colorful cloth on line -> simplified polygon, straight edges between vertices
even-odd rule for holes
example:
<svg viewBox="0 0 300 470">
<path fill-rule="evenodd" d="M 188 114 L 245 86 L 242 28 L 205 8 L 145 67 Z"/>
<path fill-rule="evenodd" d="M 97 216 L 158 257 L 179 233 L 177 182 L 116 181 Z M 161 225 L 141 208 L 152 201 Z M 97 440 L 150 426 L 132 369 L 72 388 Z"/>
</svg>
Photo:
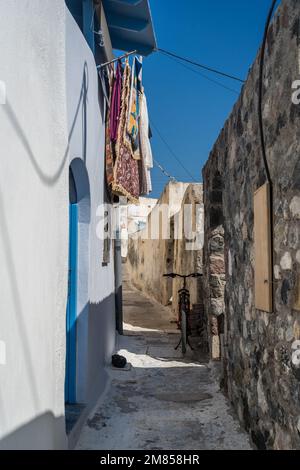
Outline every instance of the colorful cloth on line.
<svg viewBox="0 0 300 470">
<path fill-rule="evenodd" d="M 117 67 L 112 91 L 110 117 L 110 136 L 112 143 L 117 141 L 119 122 L 121 109 L 121 103 L 122 81 L 122 66 L 119 61 Z"/>
<path fill-rule="evenodd" d="M 148 195 L 152 191 L 151 170 L 153 167 L 153 157 L 149 135 L 149 118 L 148 111 L 146 95 L 142 92 L 140 103 L 140 121 L 139 126 L 140 148 L 140 153 L 145 175 L 144 178 L 146 182 L 143 194 Z"/>
<path fill-rule="evenodd" d="M 123 81 L 121 101 L 121 110 L 117 141 L 115 149 L 116 153 L 116 160 L 114 168 L 114 178 L 112 186 L 113 191 L 117 194 L 128 198 L 131 203 L 138 203 L 139 199 L 139 191 L 140 187 L 139 179 L 138 162 L 133 157 L 133 152 L 132 145 L 127 132 L 127 122 L 130 92 L 130 67 L 127 60 L 123 74 Z"/>
<path fill-rule="evenodd" d="M 140 159 L 139 146 L 139 127 L 140 105 L 140 95 L 142 91 L 142 58 L 138 59 L 136 56 L 134 59 L 132 71 L 131 82 L 130 95 L 128 113 L 128 120 L 127 131 L 132 143 L 134 155 L 132 156 L 136 159 Z"/>
<path fill-rule="evenodd" d="M 111 140 L 111 131 L 110 127 L 111 119 L 111 103 L 110 106 L 107 106 L 106 118 L 105 139 L 105 155 L 106 175 L 107 183 L 109 188 L 111 188 L 114 178 L 114 151 L 113 146 Z M 110 93 L 109 97 L 111 95 L 114 82 L 112 71 L 110 71 L 109 73 Z"/>
<path fill-rule="evenodd" d="M 142 158 L 139 160 L 138 160 L 139 180 L 140 189 L 139 191 L 141 196 L 145 196 L 149 194 L 148 191 L 147 172 L 147 170 L 144 164 L 144 162 Z"/>
</svg>

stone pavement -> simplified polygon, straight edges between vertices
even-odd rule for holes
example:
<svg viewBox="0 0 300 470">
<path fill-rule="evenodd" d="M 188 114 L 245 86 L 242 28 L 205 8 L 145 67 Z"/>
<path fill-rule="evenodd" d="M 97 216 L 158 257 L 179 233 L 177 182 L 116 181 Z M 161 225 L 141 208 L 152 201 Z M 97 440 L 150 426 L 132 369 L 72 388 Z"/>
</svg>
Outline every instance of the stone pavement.
<svg viewBox="0 0 300 470">
<path fill-rule="evenodd" d="M 179 338 L 175 325 L 171 323 L 172 317 L 169 310 L 146 298 L 126 282 L 124 288 L 125 336 L 119 338 L 119 353 L 125 356 L 129 363 L 129 368 L 122 371 L 110 368 L 111 383 L 104 397 L 102 397 L 83 428 L 78 444 L 76 449 L 93 450 L 193 450 L 216 449 L 251 449 L 248 436 L 242 431 L 214 377 L 213 369 L 204 361 L 197 360 L 191 350 L 184 359 L 174 348 Z"/>
</svg>

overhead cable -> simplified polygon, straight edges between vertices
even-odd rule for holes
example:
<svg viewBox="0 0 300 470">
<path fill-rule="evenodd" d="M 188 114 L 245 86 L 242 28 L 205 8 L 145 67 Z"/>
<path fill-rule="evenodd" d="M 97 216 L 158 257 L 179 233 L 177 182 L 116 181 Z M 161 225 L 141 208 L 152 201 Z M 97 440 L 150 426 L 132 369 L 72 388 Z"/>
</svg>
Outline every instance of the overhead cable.
<svg viewBox="0 0 300 470">
<path fill-rule="evenodd" d="M 268 163 L 266 154 L 265 137 L 264 133 L 263 116 L 263 84 L 264 64 L 265 54 L 268 32 L 270 24 L 277 0 L 272 0 L 271 6 L 268 15 L 266 22 L 263 41 L 261 49 L 260 57 L 259 74 L 259 85 L 258 106 L 260 137 L 261 143 L 262 153 L 266 175 L 268 182 L 272 185 L 271 177 Z"/>
<path fill-rule="evenodd" d="M 158 128 L 153 121 L 152 119 L 151 121 L 151 125 L 156 131 L 161 140 L 165 145 L 169 151 L 170 153 L 189 176 L 193 181 L 193 182 L 197 182 L 193 175 L 191 173 L 183 164 L 179 158 L 168 143 L 166 139 L 163 136 Z"/>
<path fill-rule="evenodd" d="M 218 86 L 223 88 L 237 95 L 239 95 L 239 92 L 207 76 L 187 65 L 181 61 L 171 56 L 168 56 L 169 59 L 172 60 L 188 70 L 189 70 L 194 73 L 215 84 Z"/>
<path fill-rule="evenodd" d="M 170 175 L 157 160 L 154 160 L 155 165 L 157 166 L 164 175 L 172 181 L 175 182 L 177 182 L 176 178 Z"/>
<path fill-rule="evenodd" d="M 193 65 L 211 72 L 230 79 L 237 81 L 241 83 L 245 83 L 245 80 L 242 79 L 230 74 L 221 71 L 207 66 L 187 58 L 166 50 L 164 49 L 158 48 L 155 50 L 165 55 L 176 58 L 183 61 Z"/>
</svg>

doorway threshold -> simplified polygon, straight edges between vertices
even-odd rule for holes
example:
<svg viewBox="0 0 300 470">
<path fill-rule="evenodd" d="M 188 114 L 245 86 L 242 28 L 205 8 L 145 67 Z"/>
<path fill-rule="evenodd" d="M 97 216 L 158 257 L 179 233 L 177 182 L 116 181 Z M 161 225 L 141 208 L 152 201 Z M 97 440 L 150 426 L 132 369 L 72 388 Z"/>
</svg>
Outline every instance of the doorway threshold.
<svg viewBox="0 0 300 470">
<path fill-rule="evenodd" d="M 65 416 L 66 432 L 67 436 L 71 436 L 70 435 L 75 428 L 78 423 L 85 414 L 86 406 L 85 404 L 65 404 Z"/>
</svg>

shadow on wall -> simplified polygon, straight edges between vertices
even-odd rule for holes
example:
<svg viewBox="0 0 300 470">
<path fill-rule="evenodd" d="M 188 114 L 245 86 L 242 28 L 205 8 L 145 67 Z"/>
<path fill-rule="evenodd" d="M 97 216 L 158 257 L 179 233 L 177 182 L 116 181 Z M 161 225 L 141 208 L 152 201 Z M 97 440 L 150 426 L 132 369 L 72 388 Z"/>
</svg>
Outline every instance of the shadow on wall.
<svg viewBox="0 0 300 470">
<path fill-rule="evenodd" d="M 34 374 L 34 360 L 31 354 L 29 333 L 26 326 L 26 313 L 23 308 L 21 291 L 18 280 L 18 275 L 23 274 L 16 271 L 14 256 L 11 239 L 10 228 L 8 224 L 6 213 L 7 208 L 4 205 L 3 197 L 0 190 L 0 240 L 3 246 L 4 258 L 5 267 L 2 268 L 6 273 L 10 286 L 11 294 L 14 304 L 14 311 L 18 328 L 18 336 L 22 338 L 21 345 L 23 355 L 25 359 L 26 371 L 30 387 L 33 408 L 37 410 L 41 405 L 40 395 L 42 391 L 38 390 L 37 379 Z M 68 144 L 61 161 L 56 171 L 52 174 L 46 174 L 40 166 L 36 157 L 31 147 L 30 142 L 23 129 L 22 124 L 11 105 L 9 101 L 1 108 L 9 121 L 15 132 L 15 138 L 21 142 L 24 150 L 24 158 L 27 155 L 37 176 L 46 187 L 53 187 L 62 175 L 69 156 L 69 144 Z M 64 436 L 64 423 L 61 425 L 61 419 L 57 419 L 52 416 L 52 422 L 50 418 L 52 414 L 48 413 L 38 418 L 24 427 L 24 432 L 33 426 L 33 429 L 39 429 L 40 424 L 49 437 L 51 441 L 60 442 L 61 437 L 57 437 L 57 441 L 53 437 L 47 429 L 53 427 L 53 420 L 55 420 L 55 435 L 60 436 Z M 83 74 L 82 87 L 73 122 L 68 137 L 69 143 L 72 137 L 80 110 L 81 103 L 86 100 L 87 88 L 87 64 L 85 64 Z M 0 410 L 2 423 L 6 423 L 6 418 L 5 414 L 6 408 L 4 401 L 0 394 Z M 47 441 L 40 429 L 37 433 L 38 438 L 42 442 Z M 6 438 L 0 442 L 0 449 L 9 442 L 9 438 Z M 26 446 L 26 435 L 22 440 L 24 446 Z M 20 430 L 19 436 L 23 435 Z M 11 435 L 13 437 L 17 431 Z M 59 447 L 57 443 L 54 447 Z"/>
<path fill-rule="evenodd" d="M 76 380 L 76 403 L 68 403 L 66 409 L 66 431 L 68 432 L 69 448 L 73 450 L 79 437 L 82 426 L 85 420 L 105 390 L 107 384 L 109 379 L 107 371 L 107 367 L 111 362 L 111 357 L 115 349 L 115 299 L 114 294 L 112 294 L 98 303 L 87 303 L 79 315 L 76 324 L 72 327 L 76 329 L 77 343 Z M 68 412 L 68 406 L 77 408 L 77 412 L 74 420 L 74 414 Z"/>
<path fill-rule="evenodd" d="M 76 360 L 71 361 L 71 370 L 76 370 L 76 402 L 89 405 L 94 403 L 105 387 L 106 381 L 104 366 L 108 357 L 113 351 L 115 340 L 115 297 L 114 293 L 98 303 L 89 303 L 90 249 L 89 251 L 91 211 L 89 176 L 84 161 L 76 157 L 70 164 L 70 202 L 78 205 L 78 234 L 77 251 L 78 255 L 77 268 L 76 323 L 74 323 L 70 334 L 70 338 L 76 338 Z M 73 374 L 68 378 L 71 384 L 74 379 Z"/>
<path fill-rule="evenodd" d="M 86 164 L 87 146 L 87 99 L 88 95 L 89 81 L 88 68 L 87 63 L 85 63 L 83 76 L 82 87 L 80 95 L 79 104 L 82 96 L 82 128 L 83 144 L 82 153 L 84 161 Z"/>
<path fill-rule="evenodd" d="M 14 303 L 14 310 L 19 313 L 16 316 L 19 329 L 19 336 L 22 337 L 23 354 L 26 359 L 27 370 L 34 404 L 38 409 L 40 403 L 35 378 L 33 374 L 33 361 L 31 356 L 28 335 L 26 329 L 25 317 L 22 306 L 21 294 L 18 284 L 17 277 L 11 244 L 10 236 L 2 194 L 0 193 L 0 238 L 2 239 L 8 276 L 10 281 L 12 296 Z M 45 174 L 38 164 L 37 160 L 34 155 L 29 142 L 16 115 L 9 102 L 7 102 L 3 109 L 14 128 L 17 136 L 22 143 L 37 175 L 46 186 L 53 186 L 58 180 L 61 175 L 68 157 L 69 147 L 67 148 L 61 163 L 59 167 L 53 175 L 49 175 Z M 75 125 L 83 96 L 83 86 L 71 131 L 69 137 L 71 138 Z"/>
<path fill-rule="evenodd" d="M 4 438 L 0 442 L 0 450 L 52 450 L 56 449 L 61 450 L 67 449 L 67 439 L 64 432 L 64 417 L 55 417 L 50 411 L 39 416 L 16 430 Z"/>
<path fill-rule="evenodd" d="M 61 175 L 68 160 L 69 150 L 69 143 L 67 147 L 62 160 L 59 166 L 53 175 L 49 175 L 45 174 L 39 165 L 38 160 L 34 154 L 29 141 L 23 130 L 22 126 L 9 101 L 7 101 L 5 105 L 2 107 L 13 127 L 16 133 L 16 137 L 18 137 L 22 144 L 29 158 L 36 173 L 42 182 L 47 186 L 54 186 Z M 87 69 L 88 71 L 87 63 L 85 63 L 83 72 L 82 87 L 74 118 L 68 137 L 68 143 L 71 140 L 75 127 L 79 113 L 81 104 L 83 101 L 83 107 L 82 111 L 85 117 L 83 121 L 85 127 L 86 125 L 86 104 L 88 88 L 88 78 Z M 86 138 L 84 138 L 84 143 L 83 154 L 85 159 L 86 151 Z M 85 137 L 86 135 L 86 127 L 83 130 Z"/>
<path fill-rule="evenodd" d="M 19 335 L 22 339 L 23 354 L 26 359 L 27 372 L 31 386 L 31 390 L 34 406 L 38 409 L 40 402 L 36 382 L 33 372 L 33 361 L 31 356 L 28 335 L 26 329 L 25 315 L 22 306 L 21 294 L 19 288 L 11 244 L 9 229 L 6 217 L 5 209 L 1 192 L 0 193 L 0 238 L 2 239 L 8 276 L 9 277 L 17 322 L 19 329 Z M 32 150 L 28 139 L 23 131 L 22 126 L 9 102 L 2 107 L 8 118 L 15 130 L 17 136 L 22 143 L 25 150 L 31 162 L 36 173 L 42 182 L 47 186 L 54 186 L 63 172 L 64 167 L 67 160 L 69 147 L 68 146 L 59 167 L 53 175 L 49 175 L 45 174 L 38 164 L 38 162 Z M 74 128 L 77 116 L 75 115 Z"/>
<path fill-rule="evenodd" d="M 113 293 L 97 304 L 91 302 L 79 317 L 78 321 L 89 325 L 88 326 L 87 359 L 87 371 L 86 382 L 87 386 L 86 401 L 89 405 L 93 406 L 105 388 L 107 380 L 105 365 L 111 363 L 111 356 L 114 351 L 115 345 L 116 330 L 115 309 L 115 295 Z M 84 318 L 88 314 L 88 319 Z"/>
<path fill-rule="evenodd" d="M 115 347 L 116 324 L 115 315 L 115 295 L 113 293 L 98 303 L 87 303 L 78 316 L 76 322 L 72 327 L 76 329 L 77 345 L 76 364 L 77 402 L 88 406 L 93 405 L 105 388 L 106 382 L 106 376 L 105 367 L 111 360 L 111 356 Z"/>
</svg>

